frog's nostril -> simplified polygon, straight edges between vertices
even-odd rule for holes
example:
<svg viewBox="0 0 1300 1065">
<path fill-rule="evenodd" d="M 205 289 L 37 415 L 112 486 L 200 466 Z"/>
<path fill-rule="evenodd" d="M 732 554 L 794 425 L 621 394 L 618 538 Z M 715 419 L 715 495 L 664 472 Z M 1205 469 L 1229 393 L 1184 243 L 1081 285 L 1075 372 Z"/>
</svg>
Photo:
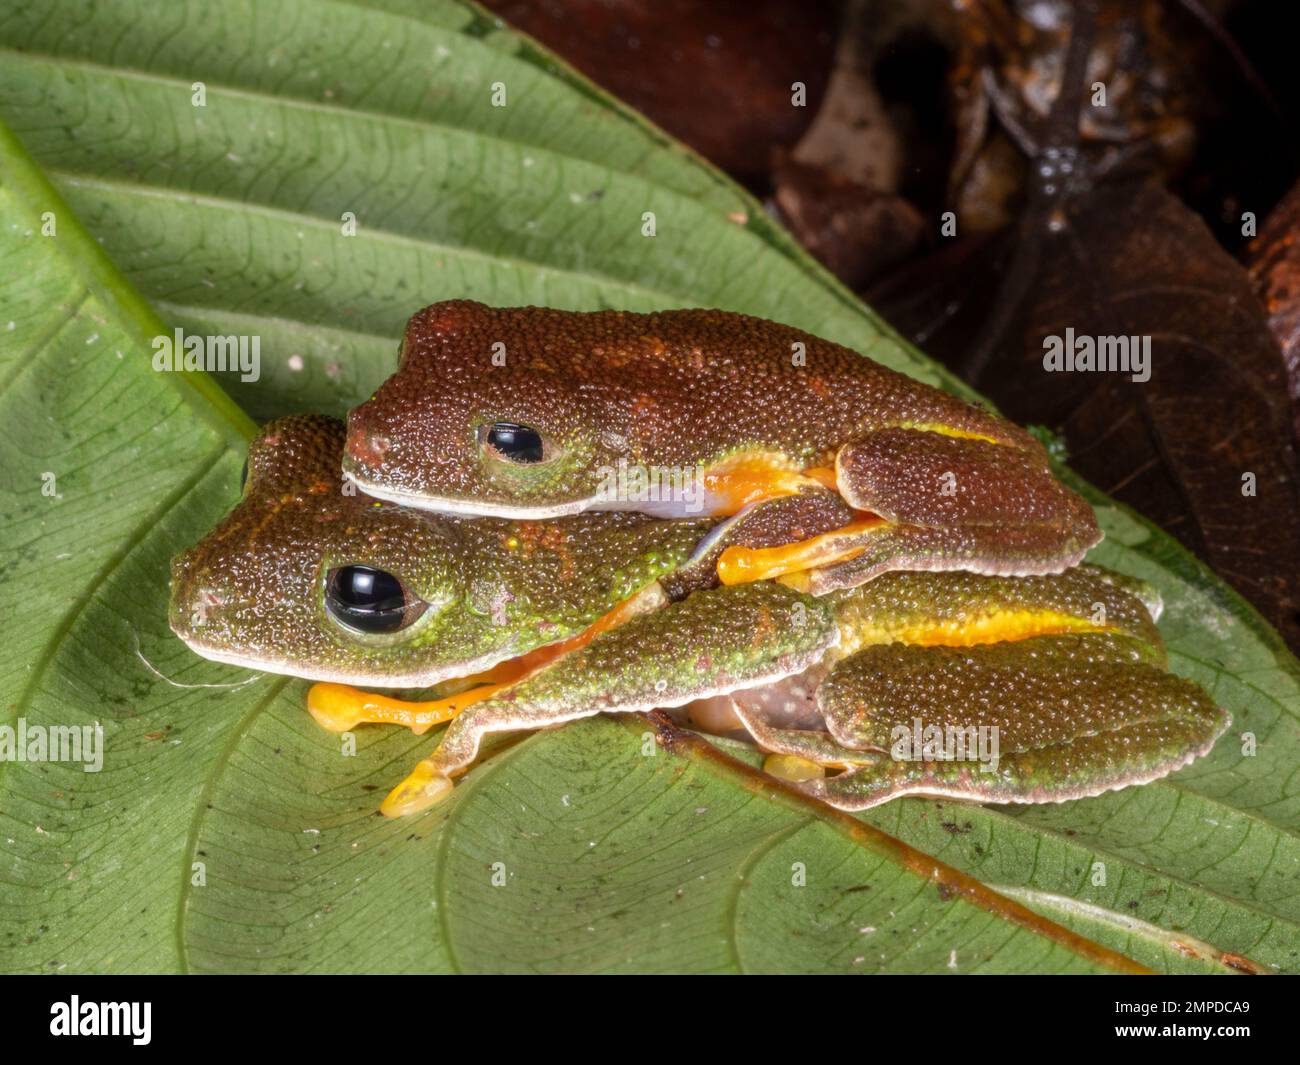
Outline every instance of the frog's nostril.
<svg viewBox="0 0 1300 1065">
<path fill-rule="evenodd" d="M 349 430 L 346 447 L 348 458 L 364 466 L 374 466 L 381 463 L 390 446 L 390 441 L 387 436 L 372 434 L 361 426 L 356 426 Z"/>
<path fill-rule="evenodd" d="M 184 585 L 174 585 L 169 609 L 170 623 L 173 631 L 187 640 L 198 637 L 208 622 L 217 617 L 227 601 L 226 597 L 207 585 L 194 586 L 188 582 Z"/>
</svg>

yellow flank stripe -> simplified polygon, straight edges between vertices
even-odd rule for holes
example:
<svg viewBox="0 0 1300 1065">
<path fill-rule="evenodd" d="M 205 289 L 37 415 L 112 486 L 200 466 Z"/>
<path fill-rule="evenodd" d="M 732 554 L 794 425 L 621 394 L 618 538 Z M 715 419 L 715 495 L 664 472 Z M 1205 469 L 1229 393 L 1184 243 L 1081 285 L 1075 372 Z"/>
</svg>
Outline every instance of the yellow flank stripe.
<svg viewBox="0 0 1300 1065">
<path fill-rule="evenodd" d="M 963 439 L 974 439 L 996 444 L 1003 444 L 1003 441 L 985 434 L 969 431 L 936 423 L 925 423 L 905 422 L 898 424 L 899 428 L 930 432 L 949 437 Z"/>
<path fill-rule="evenodd" d="M 898 642 L 919 646 L 945 646 L 962 647 L 1022 640 L 1040 636 L 1087 632 L 1113 632 L 1108 626 L 1095 624 L 1088 619 L 1053 611 L 1020 610 L 994 611 L 974 618 L 937 620 L 932 619 L 883 625 L 873 618 L 849 618 L 841 623 L 841 641 L 838 653 L 846 655 L 868 646 Z"/>
</svg>

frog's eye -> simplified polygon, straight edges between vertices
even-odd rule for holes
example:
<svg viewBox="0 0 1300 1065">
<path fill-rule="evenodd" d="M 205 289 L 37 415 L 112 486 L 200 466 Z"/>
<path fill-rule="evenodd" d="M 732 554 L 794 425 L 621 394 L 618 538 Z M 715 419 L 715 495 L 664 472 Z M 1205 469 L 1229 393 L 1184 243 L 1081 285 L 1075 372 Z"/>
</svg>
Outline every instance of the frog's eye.
<svg viewBox="0 0 1300 1065">
<path fill-rule="evenodd" d="M 541 434 L 531 427 L 508 421 L 498 421 L 485 427 L 483 438 L 487 445 L 503 458 L 516 464 L 535 464 L 543 461 L 545 449 Z"/>
<path fill-rule="evenodd" d="M 406 628 L 423 614 L 428 604 L 409 593 L 398 578 L 385 571 L 362 565 L 349 565 L 330 571 L 327 578 L 325 597 L 326 608 L 335 619 L 347 627 L 365 634 L 387 634 Z"/>
</svg>

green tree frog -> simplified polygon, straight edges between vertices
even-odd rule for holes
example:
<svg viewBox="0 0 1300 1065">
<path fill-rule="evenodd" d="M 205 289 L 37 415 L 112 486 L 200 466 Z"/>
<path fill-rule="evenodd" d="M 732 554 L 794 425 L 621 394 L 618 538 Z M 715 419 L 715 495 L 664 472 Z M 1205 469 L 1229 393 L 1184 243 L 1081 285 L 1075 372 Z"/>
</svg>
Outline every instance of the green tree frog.
<svg viewBox="0 0 1300 1065">
<path fill-rule="evenodd" d="M 369 721 L 404 725 L 418 732 L 450 720 L 436 749 L 382 803 L 386 815 L 413 814 L 447 797 L 489 733 L 539 728 L 595 714 L 677 707 L 743 728 L 768 755 L 768 768 L 834 806 L 859 810 L 907 793 L 999 802 L 1061 801 L 1155 779 L 1206 753 L 1229 722 L 1201 688 L 1168 672 L 1152 617 L 1159 601 L 1140 585 L 1088 565 L 1054 576 L 1006 577 L 957 572 L 894 573 L 819 597 L 777 580 L 711 587 L 673 583 L 694 561 L 710 523 L 602 513 L 539 521 L 457 518 L 399 507 L 347 491 L 338 474 L 343 427 L 327 418 L 294 417 L 270 425 L 252 447 L 245 494 L 226 520 L 173 564 L 171 626 L 197 653 L 223 661 L 316 679 L 308 704 L 320 724 L 339 732 Z M 472 683 L 464 693 L 421 704 L 357 692 L 345 684 L 409 688 L 455 677 Z"/>
</svg>

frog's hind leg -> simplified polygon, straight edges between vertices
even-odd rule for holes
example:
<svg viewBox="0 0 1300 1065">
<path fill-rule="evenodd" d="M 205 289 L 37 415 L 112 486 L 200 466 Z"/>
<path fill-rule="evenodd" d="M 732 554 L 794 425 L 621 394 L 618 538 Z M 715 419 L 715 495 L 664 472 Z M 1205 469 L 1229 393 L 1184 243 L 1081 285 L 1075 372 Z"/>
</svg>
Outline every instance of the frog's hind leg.
<svg viewBox="0 0 1300 1065">
<path fill-rule="evenodd" d="M 634 712 L 681 705 L 694 700 L 771 682 L 804 670 L 838 640 L 829 605 L 775 584 L 756 584 L 742 589 L 702 591 L 653 613 L 638 615 L 498 693 L 465 709 L 443 733 L 438 749 L 389 794 L 380 810 L 391 817 L 420 811 L 446 797 L 452 789 L 451 778 L 465 771 L 475 759 L 484 736 L 494 732 L 541 728 L 603 712 Z"/>
<path fill-rule="evenodd" d="M 910 793 L 985 801 L 1054 802 L 1155 779 L 1207 751 L 1229 721 L 1200 688 L 1170 674 L 1152 615 L 1160 611 L 1160 597 L 1142 583 L 1087 564 L 1057 576 L 990 577 L 961 572 L 891 573 L 865 585 L 830 596 L 842 636 L 834 652 L 807 677 L 785 682 L 766 694 L 748 690 L 732 698 L 736 713 L 763 749 L 801 762 L 777 761 L 766 768 L 790 779 L 822 778 L 807 763 L 844 772 L 803 785 L 833 805 L 859 810 Z"/>
<path fill-rule="evenodd" d="M 837 776 L 805 781 L 799 787 L 840 809 L 862 810 L 908 794 L 981 802 L 1038 803 L 1076 799 L 1158 779 L 1207 753 L 1231 721 L 1201 688 L 1154 665 L 1132 637 L 1098 632 L 1036 637 L 1018 641 L 964 647 L 891 645 L 870 646 L 837 665 L 817 693 L 833 741 L 842 748 L 889 752 L 851 767 Z"/>
<path fill-rule="evenodd" d="M 1044 451 L 1035 444 L 1018 445 L 930 429 L 893 427 L 880 429 L 841 447 L 836 460 L 836 482 L 844 501 L 860 515 L 854 523 L 801 543 L 766 549 L 730 548 L 719 561 L 720 579 L 729 584 L 811 570 L 806 589 L 818 594 L 863 583 L 888 570 L 968 570 L 982 574 L 1025 575 L 1060 572 L 1076 564 L 1102 536 L 1088 503 L 1053 477 Z"/>
</svg>

